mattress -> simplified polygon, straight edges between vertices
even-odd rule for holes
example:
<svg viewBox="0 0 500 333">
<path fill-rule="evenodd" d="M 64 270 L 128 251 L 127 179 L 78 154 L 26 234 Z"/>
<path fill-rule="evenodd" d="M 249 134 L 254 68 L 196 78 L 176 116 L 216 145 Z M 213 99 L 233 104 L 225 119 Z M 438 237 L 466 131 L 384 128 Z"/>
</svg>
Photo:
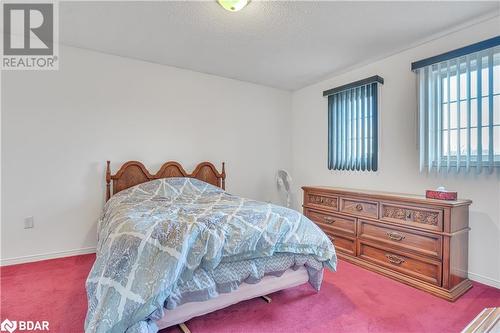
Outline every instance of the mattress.
<svg viewBox="0 0 500 333">
<path fill-rule="evenodd" d="M 221 294 L 231 293 L 238 289 L 242 283 L 255 284 L 267 275 L 280 276 L 289 269 L 296 269 L 305 267 L 309 274 L 309 282 L 314 289 L 319 290 L 322 279 L 323 265 L 312 256 L 298 254 L 282 253 L 277 253 L 270 257 L 261 258 L 232 262 L 226 262 L 222 263 L 213 270 L 206 270 L 202 268 L 198 268 L 193 275 L 188 278 L 180 279 L 179 283 L 174 287 L 164 305 L 166 309 L 171 310 L 185 303 L 206 301 L 217 297 Z"/>
<path fill-rule="evenodd" d="M 271 275 L 264 276 L 258 284 L 242 283 L 237 290 L 230 293 L 222 294 L 215 298 L 202 302 L 190 302 L 179 306 L 172 310 L 167 310 L 164 315 L 160 320 L 156 321 L 156 325 L 161 329 L 182 323 L 192 318 L 199 316 L 221 309 L 239 302 L 257 297 L 270 294 L 277 291 L 297 286 L 308 282 L 309 276 L 306 268 L 303 266 L 296 270 L 290 269 L 286 271 L 279 277 Z"/>
</svg>

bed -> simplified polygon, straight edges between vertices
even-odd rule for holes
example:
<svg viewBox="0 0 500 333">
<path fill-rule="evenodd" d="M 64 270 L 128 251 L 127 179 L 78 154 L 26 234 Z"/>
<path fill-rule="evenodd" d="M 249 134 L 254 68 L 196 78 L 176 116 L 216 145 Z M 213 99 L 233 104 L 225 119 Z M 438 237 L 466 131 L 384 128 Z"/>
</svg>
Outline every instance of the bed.
<svg viewBox="0 0 500 333">
<path fill-rule="evenodd" d="M 98 225 L 99 237 L 96 260 L 86 283 L 89 307 L 85 324 L 85 332 L 153 332 L 178 324 L 184 332 L 189 331 L 184 322 L 190 319 L 251 298 L 260 297 L 270 302 L 268 294 L 309 282 L 319 292 L 324 268 L 336 269 L 336 254 L 330 240 L 317 226 L 298 212 L 282 207 L 236 196 L 225 192 L 226 175 L 224 162 L 220 173 L 212 163 L 204 162 L 197 165 L 193 172 L 189 173 L 177 162 L 167 162 L 154 174 L 150 173 L 142 163 L 133 160 L 123 164 L 116 174 L 112 174 L 108 160 L 106 174 L 106 204 Z"/>
</svg>

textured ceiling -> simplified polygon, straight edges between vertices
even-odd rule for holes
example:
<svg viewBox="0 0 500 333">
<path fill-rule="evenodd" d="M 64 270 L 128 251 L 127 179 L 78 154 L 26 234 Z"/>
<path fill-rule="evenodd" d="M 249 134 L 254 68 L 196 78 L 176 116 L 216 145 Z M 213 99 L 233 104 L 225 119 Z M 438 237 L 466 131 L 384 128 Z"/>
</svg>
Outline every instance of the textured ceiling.
<svg viewBox="0 0 500 333">
<path fill-rule="evenodd" d="M 183 68 L 290 90 L 298 89 L 351 66 L 400 51 L 443 31 L 485 15 L 500 15 L 500 2 L 274 2 L 254 1 L 241 11 L 236 13 L 226 12 L 214 1 L 198 2 L 60 2 L 60 41 L 65 44 L 122 56 Z"/>
</svg>

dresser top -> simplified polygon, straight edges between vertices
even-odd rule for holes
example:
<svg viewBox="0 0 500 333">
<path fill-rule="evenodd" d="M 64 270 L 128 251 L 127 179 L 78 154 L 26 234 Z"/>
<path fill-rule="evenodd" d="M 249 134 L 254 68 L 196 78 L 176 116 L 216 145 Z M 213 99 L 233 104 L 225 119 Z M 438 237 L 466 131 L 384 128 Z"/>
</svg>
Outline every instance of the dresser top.
<svg viewBox="0 0 500 333">
<path fill-rule="evenodd" d="M 422 195 L 408 194 L 394 193 L 390 192 L 376 191 L 356 189 L 324 186 L 304 186 L 301 188 L 305 191 L 328 192 L 346 195 L 352 197 L 368 197 L 382 200 L 401 201 L 425 204 L 437 206 L 451 207 L 469 205 L 473 202 L 467 199 L 460 199 L 453 201 L 433 199 L 429 199 Z"/>
</svg>

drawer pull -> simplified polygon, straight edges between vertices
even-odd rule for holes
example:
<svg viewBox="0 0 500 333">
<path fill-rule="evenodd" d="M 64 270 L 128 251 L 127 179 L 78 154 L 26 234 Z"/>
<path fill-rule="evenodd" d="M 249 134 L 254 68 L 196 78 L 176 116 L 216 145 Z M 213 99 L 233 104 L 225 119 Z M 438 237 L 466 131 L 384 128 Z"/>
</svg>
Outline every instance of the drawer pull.
<svg viewBox="0 0 500 333">
<path fill-rule="evenodd" d="M 322 197 L 320 197 L 320 203 L 324 203 L 324 198 Z"/>
<path fill-rule="evenodd" d="M 386 232 L 387 235 L 391 240 L 400 241 L 406 238 L 405 237 L 405 236 L 399 233 L 395 232 Z"/>
<path fill-rule="evenodd" d="M 325 222 L 329 224 L 333 224 L 335 221 L 336 220 L 332 217 L 325 216 L 324 218 Z"/>
<path fill-rule="evenodd" d="M 357 211 L 362 211 L 363 210 L 363 206 L 361 204 L 357 204 L 355 207 Z"/>
<path fill-rule="evenodd" d="M 399 265 L 405 262 L 406 261 L 402 258 L 398 256 L 391 254 L 386 253 L 388 254 L 385 255 L 390 263 L 394 265 Z"/>
</svg>

